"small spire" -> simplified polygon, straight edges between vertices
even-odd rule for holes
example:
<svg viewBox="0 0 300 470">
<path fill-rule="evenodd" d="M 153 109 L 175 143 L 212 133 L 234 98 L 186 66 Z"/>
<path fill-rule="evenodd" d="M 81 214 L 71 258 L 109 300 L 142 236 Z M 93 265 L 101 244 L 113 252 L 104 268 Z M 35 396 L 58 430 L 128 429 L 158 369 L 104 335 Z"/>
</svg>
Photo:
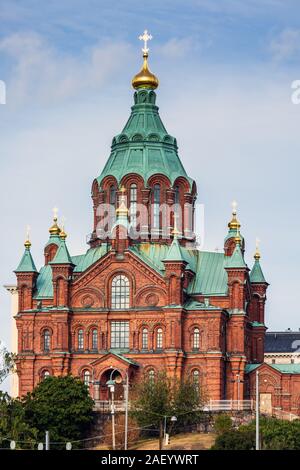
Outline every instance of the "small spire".
<svg viewBox="0 0 300 470">
<path fill-rule="evenodd" d="M 239 230 L 241 226 L 241 225 L 237 218 L 237 202 L 234 200 L 232 203 L 232 219 L 229 223 L 228 226 L 230 230 Z"/>
<path fill-rule="evenodd" d="M 25 248 L 25 249 L 30 250 L 31 245 L 30 236 L 30 227 L 31 226 L 27 225 L 26 230 L 26 240 L 24 244 Z"/>
<path fill-rule="evenodd" d="M 178 214 L 174 214 L 174 227 L 172 232 L 174 239 L 178 239 L 179 235 L 180 235 L 180 231 L 178 229 L 177 224 Z"/>
<path fill-rule="evenodd" d="M 236 245 L 241 245 L 242 239 L 240 235 L 240 231 L 238 226 L 236 235 L 235 240 Z"/>
<path fill-rule="evenodd" d="M 256 239 L 256 250 L 254 255 L 254 259 L 257 261 L 259 261 L 261 257 L 260 248 L 260 241 L 257 237 Z"/>
<path fill-rule="evenodd" d="M 59 235 L 61 231 L 57 223 L 58 219 L 57 214 L 58 214 L 58 210 L 55 206 L 53 209 L 53 222 L 54 222 L 52 226 L 50 227 L 49 232 L 51 236 L 54 235 Z"/>
<path fill-rule="evenodd" d="M 148 41 L 152 39 L 152 35 L 147 33 L 149 32 L 146 29 L 143 34 L 139 36 L 139 40 L 144 41 L 144 47 L 142 48 L 144 63 L 143 61 L 143 66 L 140 72 L 133 78 L 132 82 L 132 86 L 136 89 L 140 88 L 144 88 L 157 89 L 159 82 L 156 76 L 149 70 L 148 63 L 148 56 L 149 50 L 148 45 Z"/>
<path fill-rule="evenodd" d="M 127 217 L 129 211 L 126 205 L 126 199 L 125 192 L 126 194 L 126 189 L 123 185 L 120 189 L 121 194 L 120 198 L 120 202 L 119 206 L 116 210 L 117 217 L 118 216 L 125 216 Z"/>
<path fill-rule="evenodd" d="M 61 222 L 61 230 L 59 235 L 62 240 L 65 240 L 67 237 L 67 233 L 65 231 L 65 219 L 66 221 L 65 217 L 62 217 Z"/>
</svg>

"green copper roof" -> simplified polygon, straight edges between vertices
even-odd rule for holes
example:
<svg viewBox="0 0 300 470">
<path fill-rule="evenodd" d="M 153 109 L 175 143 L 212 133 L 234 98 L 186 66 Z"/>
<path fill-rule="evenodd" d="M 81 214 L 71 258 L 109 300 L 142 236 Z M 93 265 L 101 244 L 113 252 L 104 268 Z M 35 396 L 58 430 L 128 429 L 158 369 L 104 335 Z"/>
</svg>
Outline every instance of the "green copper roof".
<svg viewBox="0 0 300 470">
<path fill-rule="evenodd" d="M 269 364 L 266 363 L 262 364 L 247 364 L 245 370 L 246 373 L 249 373 L 261 366 L 265 364 L 270 367 L 284 374 L 300 374 L 300 364 Z"/>
<path fill-rule="evenodd" d="M 196 249 L 190 249 L 180 246 L 180 252 L 183 260 L 187 263 L 186 268 L 196 273 L 193 279 L 190 283 L 187 292 L 188 295 L 198 294 L 209 295 L 227 295 L 228 288 L 227 283 L 228 279 L 227 274 L 225 269 L 227 260 L 223 253 L 213 252 L 203 252 Z M 162 245 L 154 243 L 142 243 L 130 247 L 129 250 L 162 276 L 164 276 L 165 270 L 163 261 L 167 257 L 170 247 L 166 245 Z M 75 266 L 74 273 L 80 273 L 85 271 L 93 264 L 104 256 L 110 249 L 110 245 L 104 244 L 98 247 L 89 249 L 85 254 L 71 257 L 71 261 Z M 53 297 L 52 278 L 52 273 L 51 264 L 41 268 L 37 281 L 37 289 L 34 298 L 37 299 L 49 298 Z"/>
<path fill-rule="evenodd" d="M 58 247 L 60 244 L 61 240 L 60 236 L 55 234 L 56 235 L 50 235 L 49 239 L 46 245 L 44 246 L 46 247 L 51 244 L 56 244 Z"/>
<path fill-rule="evenodd" d="M 104 177 L 111 175 L 115 177 L 119 183 L 124 175 L 131 173 L 136 173 L 142 176 L 146 185 L 150 176 L 158 173 L 163 174 L 169 178 L 172 185 L 179 176 L 185 177 L 192 186 L 193 180 L 188 177 L 182 164 L 177 152 L 177 144 L 176 139 L 168 134 L 162 122 L 158 112 L 158 107 L 155 105 L 156 95 L 153 90 L 145 89 L 139 89 L 134 95 L 135 104 L 131 109 L 131 114 L 121 134 L 117 135 L 112 141 L 111 154 L 101 174 L 97 179 L 100 185 Z"/>
<path fill-rule="evenodd" d="M 242 253 L 241 248 L 239 244 L 237 244 L 234 251 L 232 255 L 229 259 L 227 264 L 227 268 L 243 268 L 247 267 L 246 262 L 245 264 L 244 258 Z"/>
<path fill-rule="evenodd" d="M 225 240 L 225 242 L 229 239 L 231 238 L 235 238 L 238 234 L 243 242 L 244 238 L 241 234 L 237 229 L 229 229 L 228 233 L 224 240 Z"/>
<path fill-rule="evenodd" d="M 109 245 L 104 244 L 95 248 L 89 249 L 85 254 L 71 257 L 71 261 L 75 266 L 74 273 L 79 273 L 83 272 L 107 253 Z M 53 297 L 52 273 L 51 264 L 44 266 L 41 269 L 37 279 L 36 290 L 34 297 L 37 300 L 45 298 L 49 298 Z"/>
<path fill-rule="evenodd" d="M 263 364 L 247 364 L 245 368 L 245 373 L 249 373 L 255 370 Z"/>
<path fill-rule="evenodd" d="M 21 260 L 15 272 L 37 272 L 37 270 L 34 262 L 29 248 L 25 248 L 25 250 Z"/>
<path fill-rule="evenodd" d="M 253 321 L 252 324 L 253 327 L 265 327 L 265 324 L 264 323 L 256 322 L 258 321 Z"/>
<path fill-rule="evenodd" d="M 266 283 L 259 260 L 256 259 L 253 267 L 250 274 L 250 279 L 251 283 Z"/>
<path fill-rule="evenodd" d="M 181 250 L 181 248 L 177 238 L 174 238 L 170 247 L 167 253 L 167 255 L 164 261 L 175 261 L 186 262 L 184 258 L 184 256 Z"/>
<path fill-rule="evenodd" d="M 287 374 L 300 374 L 300 364 L 270 364 L 271 367 L 277 370 L 282 373 Z"/>
<path fill-rule="evenodd" d="M 188 294 L 200 293 L 204 295 L 226 295 L 228 287 L 227 284 L 228 278 L 225 270 L 226 260 L 225 253 L 198 251 L 200 250 L 186 248 L 181 246 L 180 248 L 183 259 L 188 263 L 186 268 L 196 273 L 188 288 Z M 164 266 L 163 261 L 168 256 L 169 246 L 152 243 L 142 243 L 129 249 L 133 252 L 162 275 L 164 274 Z"/>
<path fill-rule="evenodd" d="M 61 240 L 61 241 L 55 256 L 54 259 L 48 264 L 73 264 L 72 260 L 65 242 L 65 240 Z"/>
</svg>

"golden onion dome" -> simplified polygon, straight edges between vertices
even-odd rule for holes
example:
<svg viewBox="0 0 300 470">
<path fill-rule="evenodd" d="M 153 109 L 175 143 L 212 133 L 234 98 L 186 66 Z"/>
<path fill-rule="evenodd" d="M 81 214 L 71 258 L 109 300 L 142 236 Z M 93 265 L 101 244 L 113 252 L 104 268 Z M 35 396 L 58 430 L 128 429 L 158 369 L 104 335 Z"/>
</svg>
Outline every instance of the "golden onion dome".
<svg viewBox="0 0 300 470">
<path fill-rule="evenodd" d="M 257 237 L 256 240 L 256 248 L 254 256 L 254 259 L 257 261 L 259 261 L 261 257 L 259 243 L 260 245 L 260 241 Z"/>
<path fill-rule="evenodd" d="M 49 231 L 50 235 L 59 235 L 61 231 L 61 230 L 58 225 L 57 222 L 57 217 L 54 217 L 53 222 L 54 222 L 52 226 L 50 227 Z"/>
<path fill-rule="evenodd" d="M 62 228 L 59 235 L 62 240 L 65 240 L 67 238 L 67 234 L 64 230 L 64 228 Z"/>
<path fill-rule="evenodd" d="M 228 223 L 228 226 L 230 230 L 239 230 L 241 227 L 241 225 L 236 216 L 236 213 L 233 212 L 232 220 Z"/>
<path fill-rule="evenodd" d="M 137 89 L 141 87 L 146 88 L 155 89 L 158 87 L 159 83 L 158 78 L 149 70 L 148 63 L 148 52 L 144 52 L 143 55 L 143 60 L 144 58 L 143 65 L 141 71 L 137 74 L 136 74 L 132 80 L 132 84 L 133 88 Z"/>
<path fill-rule="evenodd" d="M 29 239 L 27 239 L 24 244 L 25 248 L 29 250 L 31 246 L 31 243 Z"/>
</svg>

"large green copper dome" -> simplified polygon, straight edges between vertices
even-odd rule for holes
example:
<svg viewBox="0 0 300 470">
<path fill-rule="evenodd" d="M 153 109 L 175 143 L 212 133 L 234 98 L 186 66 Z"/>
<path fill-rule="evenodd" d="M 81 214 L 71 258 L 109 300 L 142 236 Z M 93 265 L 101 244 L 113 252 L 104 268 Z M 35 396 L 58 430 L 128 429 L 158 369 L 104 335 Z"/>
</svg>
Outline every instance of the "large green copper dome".
<svg viewBox="0 0 300 470">
<path fill-rule="evenodd" d="M 155 103 L 156 99 L 156 94 L 152 89 L 140 88 L 134 93 L 134 104 L 131 109 L 131 114 L 121 134 L 113 138 L 110 156 L 101 174 L 97 179 L 100 187 L 104 178 L 110 175 L 115 177 L 119 183 L 124 176 L 131 173 L 135 173 L 142 176 L 146 185 L 149 178 L 155 174 L 162 174 L 168 177 L 172 185 L 176 179 L 181 176 L 186 178 L 192 187 L 193 180 L 188 177 L 177 153 L 178 149 L 176 139 L 168 134 L 163 124 L 158 112 L 158 108 Z"/>
</svg>

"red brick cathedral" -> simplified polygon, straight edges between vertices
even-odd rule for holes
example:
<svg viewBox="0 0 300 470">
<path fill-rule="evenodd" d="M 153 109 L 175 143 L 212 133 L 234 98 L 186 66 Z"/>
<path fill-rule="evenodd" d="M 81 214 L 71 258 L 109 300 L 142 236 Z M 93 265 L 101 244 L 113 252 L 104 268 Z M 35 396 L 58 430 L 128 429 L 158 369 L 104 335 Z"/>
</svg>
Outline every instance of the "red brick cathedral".
<svg viewBox="0 0 300 470">
<path fill-rule="evenodd" d="M 152 378 L 164 369 L 170 377 L 189 378 L 212 400 L 239 399 L 252 395 L 246 372 L 250 364 L 263 363 L 265 330 L 264 316 L 267 285 L 260 266 L 260 254 L 256 253 L 251 272 L 244 261 L 245 242 L 240 232 L 240 224 L 234 210 L 224 242 L 224 252 L 208 252 L 197 249 L 194 221 L 197 185 L 187 174 L 179 158 L 176 138 L 169 135 L 160 117 L 156 103 L 157 77 L 150 72 L 148 65 L 148 47 L 144 45 L 142 70 L 133 79 L 134 101 L 129 118 L 122 131 L 113 138 L 110 155 L 102 172 L 92 183 L 92 193 L 94 225 L 88 242 L 89 246 L 85 254 L 72 256 L 69 252 L 64 228 L 59 226 L 56 215 L 44 251 L 44 266 L 37 272 L 32 256 L 30 240 L 25 241 L 25 252 L 16 271 L 19 305 L 16 318 L 18 333 L 18 371 L 20 396 L 31 390 L 45 377 L 71 374 L 81 377 L 95 400 L 106 400 L 108 396 L 107 382 L 114 367 L 124 379 L 127 373 L 131 384 L 144 375 Z"/>
</svg>

